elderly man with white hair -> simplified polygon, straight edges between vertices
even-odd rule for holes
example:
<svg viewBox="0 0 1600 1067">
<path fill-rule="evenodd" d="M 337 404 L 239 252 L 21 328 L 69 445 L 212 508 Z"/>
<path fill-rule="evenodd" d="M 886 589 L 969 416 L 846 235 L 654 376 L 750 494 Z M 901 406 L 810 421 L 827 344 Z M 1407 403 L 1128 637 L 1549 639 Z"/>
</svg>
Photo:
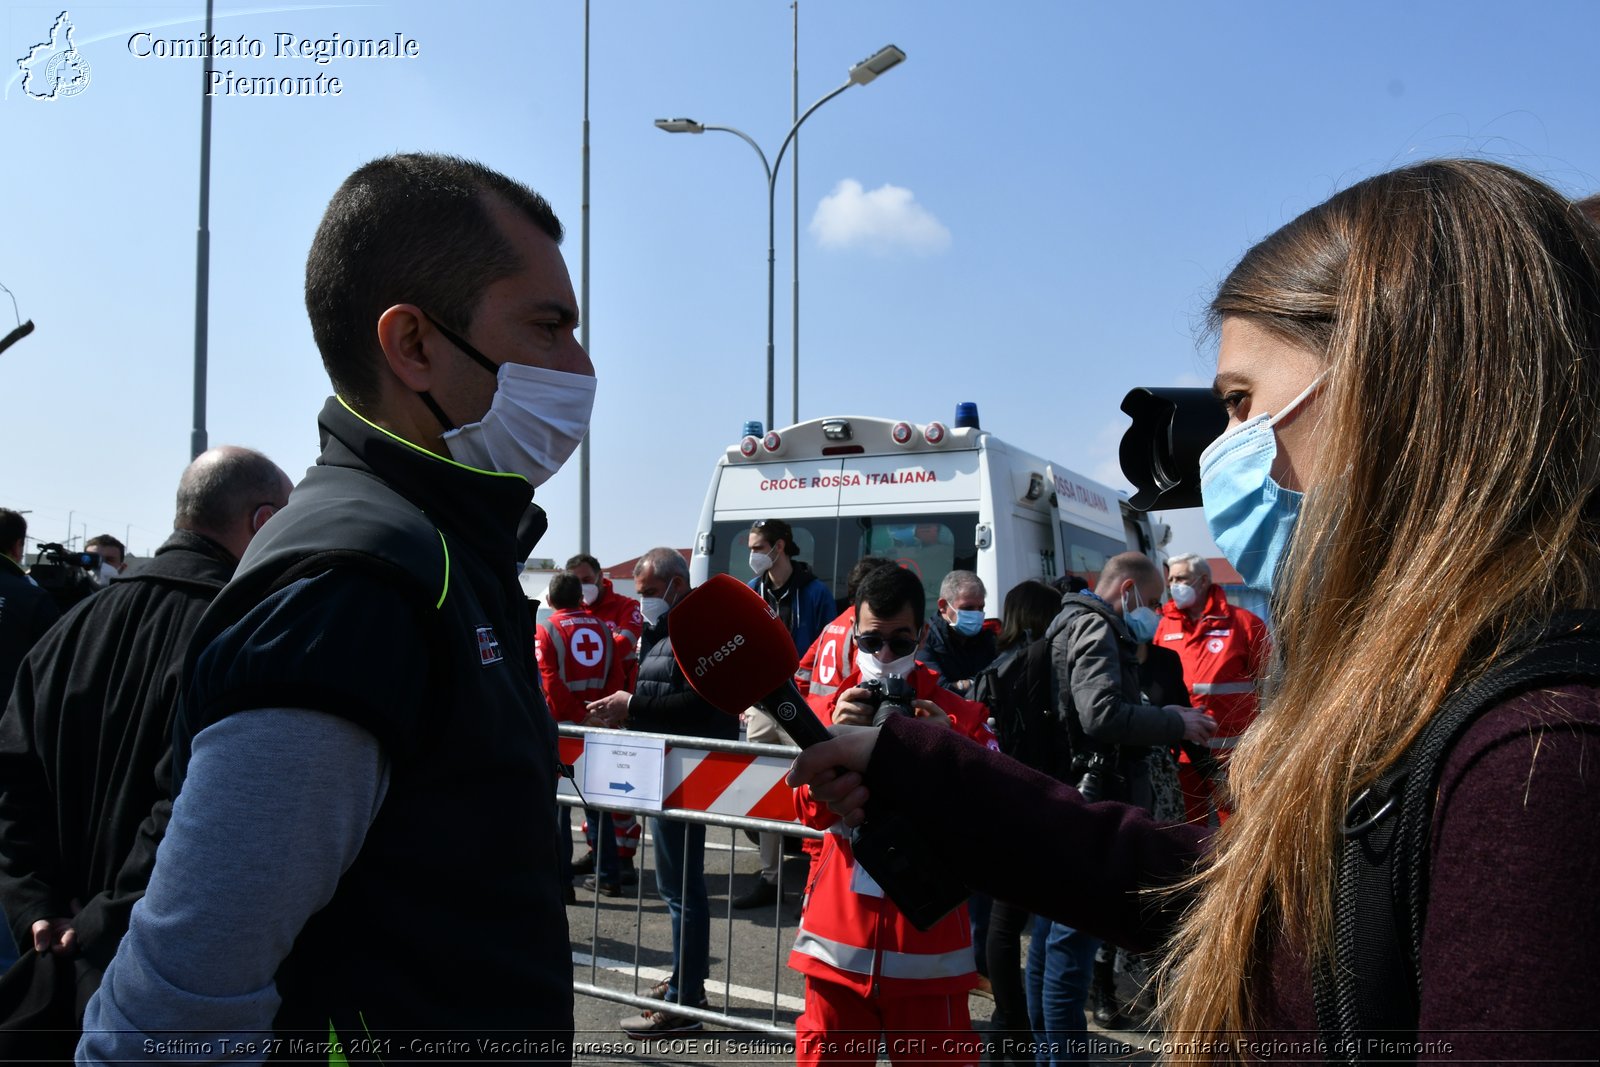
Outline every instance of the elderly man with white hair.
<svg viewBox="0 0 1600 1067">
<path fill-rule="evenodd" d="M 1182 660 L 1184 676 L 1194 702 L 1217 721 L 1217 733 L 1207 742 L 1219 768 L 1225 767 L 1227 755 L 1257 715 L 1256 679 L 1267 662 L 1271 642 L 1264 622 L 1249 611 L 1229 603 L 1222 589 L 1213 582 L 1209 563 L 1197 554 L 1182 554 L 1168 560 L 1168 597 L 1152 644 L 1176 651 Z M 1189 822 L 1204 824 L 1211 819 L 1214 807 L 1218 820 L 1227 819 L 1226 805 L 1215 800 L 1211 778 L 1184 753 L 1178 768 Z"/>
</svg>

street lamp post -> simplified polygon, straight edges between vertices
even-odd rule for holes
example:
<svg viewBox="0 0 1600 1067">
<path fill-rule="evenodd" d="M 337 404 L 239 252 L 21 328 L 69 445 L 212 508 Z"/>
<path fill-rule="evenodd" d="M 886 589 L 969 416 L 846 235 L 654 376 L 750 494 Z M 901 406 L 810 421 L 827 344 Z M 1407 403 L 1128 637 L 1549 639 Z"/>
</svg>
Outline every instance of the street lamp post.
<svg viewBox="0 0 1600 1067">
<path fill-rule="evenodd" d="M 689 118 L 657 119 L 654 124 L 665 132 L 699 134 L 708 130 L 728 132 L 742 139 L 754 149 L 763 166 L 768 193 L 767 318 L 766 343 L 766 429 L 772 429 L 774 422 L 774 374 L 775 234 L 775 181 L 784 153 L 804 122 L 824 104 L 854 85 L 863 85 L 902 62 L 906 57 L 903 51 L 891 44 L 850 68 L 846 82 L 817 100 L 793 123 L 771 164 L 756 141 L 741 130 L 726 126 L 703 124 Z M 798 370 L 796 366 L 794 376 L 796 392 L 798 388 Z M 797 418 L 798 396 L 793 407 Z"/>
</svg>

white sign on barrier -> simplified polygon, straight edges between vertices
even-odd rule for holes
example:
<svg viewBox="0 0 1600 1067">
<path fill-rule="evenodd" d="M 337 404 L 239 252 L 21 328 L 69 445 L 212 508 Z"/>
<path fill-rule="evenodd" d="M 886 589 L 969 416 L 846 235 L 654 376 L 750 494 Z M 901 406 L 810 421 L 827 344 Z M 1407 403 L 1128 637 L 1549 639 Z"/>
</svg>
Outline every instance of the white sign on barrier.
<svg viewBox="0 0 1600 1067">
<path fill-rule="evenodd" d="M 582 763 L 584 796 L 607 808 L 625 808 L 644 811 L 661 811 L 663 803 L 665 741 L 659 737 L 621 738 L 586 736 Z"/>
</svg>

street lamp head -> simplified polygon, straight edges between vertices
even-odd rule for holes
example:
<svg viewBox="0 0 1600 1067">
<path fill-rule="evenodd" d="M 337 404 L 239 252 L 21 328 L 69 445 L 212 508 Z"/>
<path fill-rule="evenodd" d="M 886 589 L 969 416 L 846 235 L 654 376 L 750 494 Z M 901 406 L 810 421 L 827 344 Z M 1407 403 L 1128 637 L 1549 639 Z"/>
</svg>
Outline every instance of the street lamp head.
<svg viewBox="0 0 1600 1067">
<path fill-rule="evenodd" d="M 657 119 L 654 123 L 657 128 L 670 133 L 690 133 L 699 134 L 704 132 L 706 127 L 692 119 L 679 117 L 668 119 Z"/>
<path fill-rule="evenodd" d="M 906 59 L 906 54 L 896 46 L 889 44 L 876 53 L 853 66 L 848 73 L 850 83 L 863 85 L 896 66 Z"/>
</svg>

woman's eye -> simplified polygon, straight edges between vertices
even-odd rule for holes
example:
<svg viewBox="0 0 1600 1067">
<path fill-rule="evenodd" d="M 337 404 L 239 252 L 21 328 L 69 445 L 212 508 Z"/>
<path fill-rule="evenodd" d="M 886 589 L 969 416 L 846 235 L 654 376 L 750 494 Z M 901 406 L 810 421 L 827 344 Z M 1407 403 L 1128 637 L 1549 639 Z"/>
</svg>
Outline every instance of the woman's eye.
<svg viewBox="0 0 1600 1067">
<path fill-rule="evenodd" d="M 1237 391 L 1222 394 L 1221 402 L 1227 414 L 1231 417 L 1237 417 L 1240 409 L 1248 400 L 1247 394 Z"/>
</svg>

